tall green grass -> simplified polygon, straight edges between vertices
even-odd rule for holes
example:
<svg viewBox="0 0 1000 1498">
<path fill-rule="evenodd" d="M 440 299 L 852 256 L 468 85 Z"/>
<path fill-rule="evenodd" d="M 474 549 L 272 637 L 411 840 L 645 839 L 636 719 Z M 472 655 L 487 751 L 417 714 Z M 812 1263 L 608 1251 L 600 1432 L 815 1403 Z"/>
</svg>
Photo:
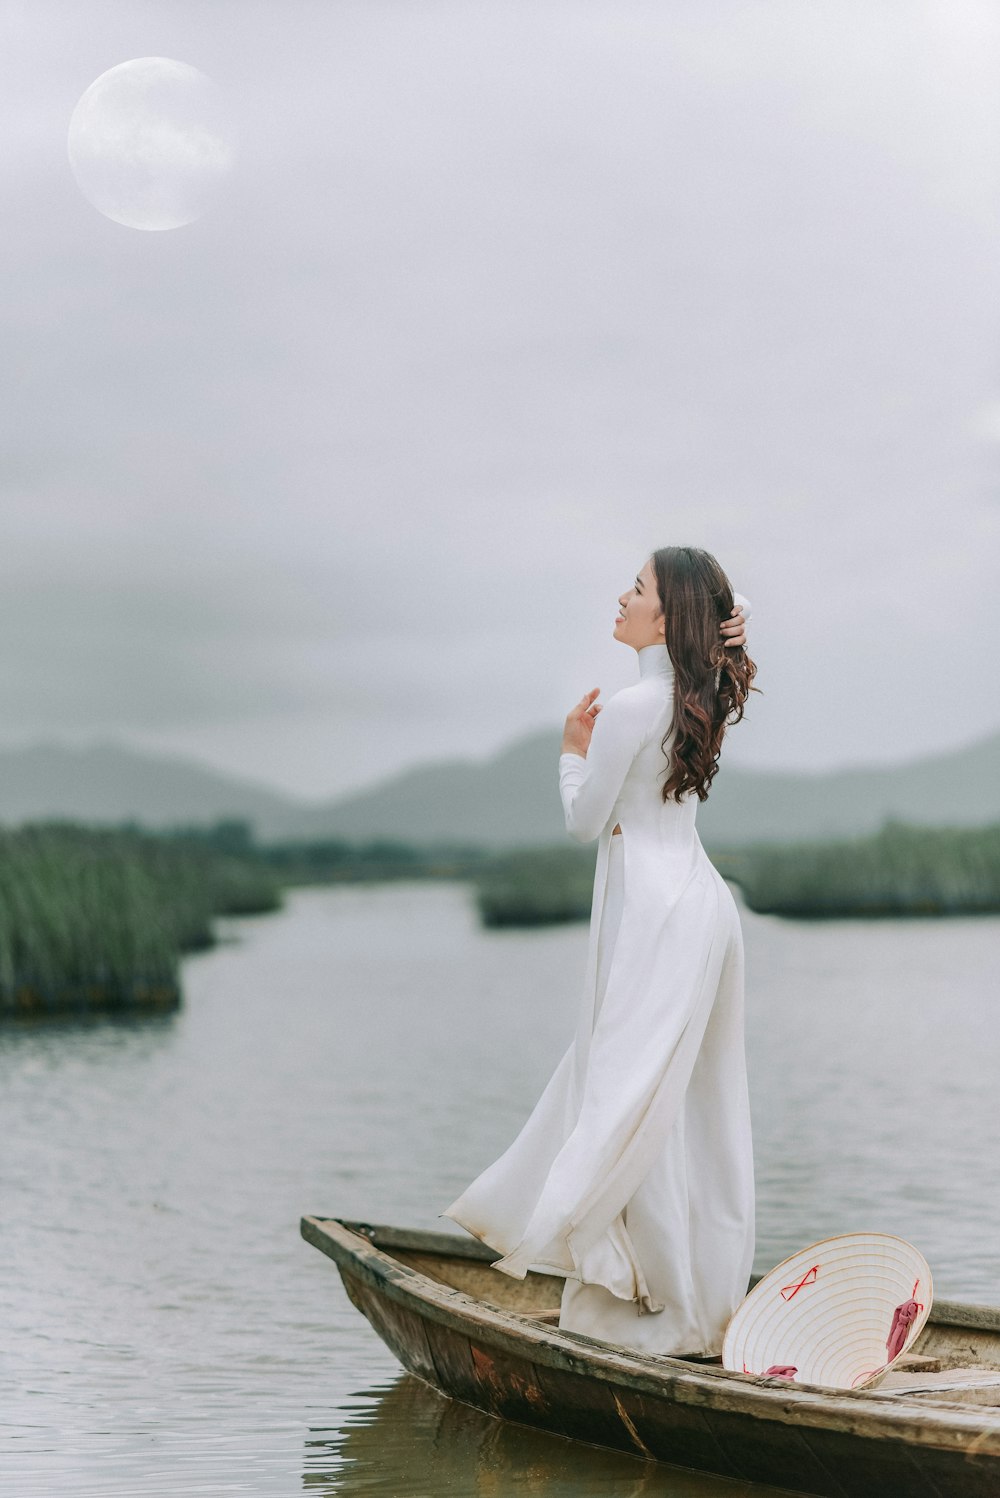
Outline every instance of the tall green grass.
<svg viewBox="0 0 1000 1498">
<path fill-rule="evenodd" d="M 877 916 L 951 915 L 1000 911 L 1000 824 L 978 829 L 939 829 L 887 822 L 877 834 L 859 838 L 708 850 L 722 876 L 740 885 L 746 906 L 756 912 L 803 918 Z M 590 918 L 595 850 L 559 846 L 494 855 L 472 874 L 481 922 L 486 926 L 529 926 Z"/>
<path fill-rule="evenodd" d="M 172 1008 L 180 1001 L 179 953 L 212 943 L 212 915 L 274 909 L 281 901 L 274 875 L 252 862 L 184 836 L 158 836 L 131 829 L 91 829 L 64 823 L 43 823 L 0 832 L 0 1013 L 39 1013 L 92 1008 Z"/>
<path fill-rule="evenodd" d="M 760 845 L 728 853 L 717 860 L 721 871 L 740 885 L 745 903 L 755 912 L 804 917 L 951 915 L 1000 911 L 1000 824 L 972 829 L 916 827 L 890 820 L 874 835 L 846 840 L 778 845 Z"/>
<path fill-rule="evenodd" d="M 473 886 L 481 923 L 488 928 L 544 925 L 588 918 L 591 914 L 596 848 L 554 846 L 517 850 L 495 856 L 473 875 Z"/>
</svg>

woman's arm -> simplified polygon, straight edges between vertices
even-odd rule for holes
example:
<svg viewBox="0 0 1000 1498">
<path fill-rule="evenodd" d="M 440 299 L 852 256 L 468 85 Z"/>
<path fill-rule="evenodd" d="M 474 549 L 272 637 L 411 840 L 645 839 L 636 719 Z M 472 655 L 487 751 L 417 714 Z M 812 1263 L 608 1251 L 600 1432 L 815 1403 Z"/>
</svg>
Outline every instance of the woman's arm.
<svg viewBox="0 0 1000 1498">
<path fill-rule="evenodd" d="M 650 731 L 650 703 L 647 695 L 626 687 L 612 697 L 595 718 L 586 755 L 576 750 L 564 750 L 559 759 L 559 785 L 567 831 L 574 840 L 584 843 L 597 838 L 607 823 L 633 760 L 646 741 Z"/>
</svg>

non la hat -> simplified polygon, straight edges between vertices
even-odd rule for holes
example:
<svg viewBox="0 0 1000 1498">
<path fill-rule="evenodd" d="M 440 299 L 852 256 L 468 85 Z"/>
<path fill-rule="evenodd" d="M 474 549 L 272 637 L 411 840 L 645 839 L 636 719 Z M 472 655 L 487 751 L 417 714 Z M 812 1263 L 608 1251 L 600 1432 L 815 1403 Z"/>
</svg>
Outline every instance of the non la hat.
<svg viewBox="0 0 1000 1498">
<path fill-rule="evenodd" d="M 890 1234 L 861 1232 L 830 1237 L 808 1246 L 777 1265 L 759 1281 L 737 1309 L 725 1333 L 721 1360 L 726 1369 L 836 1388 L 861 1388 L 879 1383 L 896 1356 L 915 1341 L 929 1314 L 933 1295 L 931 1271 L 921 1252 L 905 1240 Z"/>
</svg>

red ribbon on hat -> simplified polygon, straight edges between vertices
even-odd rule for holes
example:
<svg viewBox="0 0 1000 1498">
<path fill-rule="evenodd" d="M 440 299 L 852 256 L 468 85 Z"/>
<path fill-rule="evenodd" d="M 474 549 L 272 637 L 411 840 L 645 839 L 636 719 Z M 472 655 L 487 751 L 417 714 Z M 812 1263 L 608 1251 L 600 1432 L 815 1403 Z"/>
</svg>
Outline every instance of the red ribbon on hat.
<svg viewBox="0 0 1000 1498">
<path fill-rule="evenodd" d="M 793 1298 L 796 1293 L 805 1285 L 815 1282 L 818 1274 L 819 1265 L 816 1265 L 809 1269 L 799 1282 L 793 1285 L 787 1285 L 780 1290 L 781 1297 L 787 1301 Z"/>
</svg>

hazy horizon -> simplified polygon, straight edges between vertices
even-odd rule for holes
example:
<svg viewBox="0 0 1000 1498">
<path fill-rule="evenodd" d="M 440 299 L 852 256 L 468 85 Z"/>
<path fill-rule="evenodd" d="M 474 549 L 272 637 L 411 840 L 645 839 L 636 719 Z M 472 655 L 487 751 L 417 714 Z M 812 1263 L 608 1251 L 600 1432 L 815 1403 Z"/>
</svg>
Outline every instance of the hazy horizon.
<svg viewBox="0 0 1000 1498">
<path fill-rule="evenodd" d="M 481 752 L 434 755 L 417 758 L 396 770 L 374 774 L 371 778 L 328 795 L 289 790 L 263 772 L 259 774 L 247 774 L 216 763 L 192 751 L 134 744 L 126 735 L 106 734 L 72 740 L 43 736 L 18 744 L 0 743 L 0 754 L 65 749 L 77 752 L 106 749 L 164 758 L 174 763 L 221 774 L 262 791 L 274 793 L 309 806 L 343 799 L 368 792 L 409 770 L 429 768 L 455 760 L 470 764 L 488 763 L 498 754 L 539 733 L 557 734 L 559 724 L 527 730 L 504 743 Z M 762 774 L 799 774 L 819 780 L 829 773 L 897 768 L 904 769 L 935 755 L 923 750 L 903 754 L 893 761 L 880 760 L 873 755 L 870 759 L 824 768 L 812 766 L 797 770 L 769 764 L 749 765 L 724 750 L 723 763 Z M 985 738 L 995 737 L 1000 731 L 996 730 L 993 735 L 980 735 L 950 746 L 957 754 L 973 748 Z"/>
<path fill-rule="evenodd" d="M 489 755 L 523 734 L 557 725 L 587 688 L 610 693 L 635 678 L 635 657 L 611 638 L 617 597 L 655 545 L 705 545 L 754 604 L 749 641 L 762 691 L 726 745 L 734 765 L 805 770 L 901 761 L 967 744 L 1000 728 L 988 680 L 1000 517 L 1000 271 L 995 250 L 1000 219 L 1000 13 L 970 0 L 903 11 L 887 3 L 683 0 L 665 9 L 637 0 L 514 0 L 494 8 L 431 0 L 78 3 L 33 0 L 5 11 L 0 176 L 7 203 L 3 335 L 11 377 L 3 412 L 2 745 L 110 739 L 190 758 L 312 801 L 361 789 L 415 762 Z M 233 179 L 196 223 L 144 233 L 103 217 L 83 196 L 66 161 L 68 122 L 83 91 L 111 66 L 147 55 L 173 58 L 207 72 L 223 92 L 239 138 Z"/>
</svg>

